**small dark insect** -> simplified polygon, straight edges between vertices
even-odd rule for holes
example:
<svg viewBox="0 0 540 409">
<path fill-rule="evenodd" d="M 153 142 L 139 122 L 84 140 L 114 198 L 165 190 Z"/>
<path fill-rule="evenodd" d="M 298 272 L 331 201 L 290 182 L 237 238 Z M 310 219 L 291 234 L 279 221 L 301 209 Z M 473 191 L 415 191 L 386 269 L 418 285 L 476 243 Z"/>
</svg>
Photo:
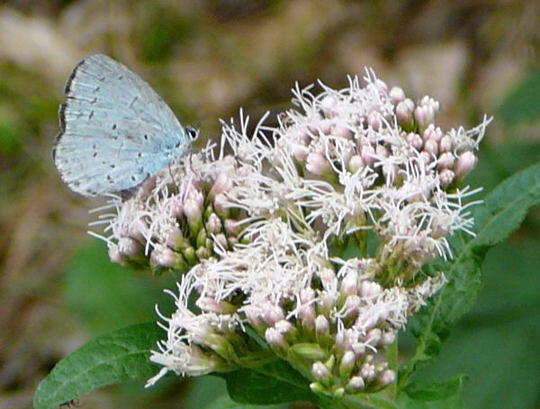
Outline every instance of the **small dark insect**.
<svg viewBox="0 0 540 409">
<path fill-rule="evenodd" d="M 74 407 L 78 407 L 80 405 L 80 401 L 77 399 L 72 399 L 70 400 L 60 404 L 59 407 L 59 408 L 66 409 Z"/>
</svg>

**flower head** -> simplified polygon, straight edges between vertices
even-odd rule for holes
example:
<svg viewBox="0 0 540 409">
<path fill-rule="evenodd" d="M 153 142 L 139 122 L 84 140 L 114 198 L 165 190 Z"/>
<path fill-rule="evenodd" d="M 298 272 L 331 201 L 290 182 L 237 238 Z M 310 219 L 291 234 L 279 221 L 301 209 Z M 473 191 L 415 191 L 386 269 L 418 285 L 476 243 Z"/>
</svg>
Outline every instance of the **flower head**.
<svg viewBox="0 0 540 409">
<path fill-rule="evenodd" d="M 336 394 L 376 391 L 396 381 L 396 368 L 390 367 L 385 354 L 407 322 L 446 281 L 443 272 L 428 277 L 421 268 L 436 257 L 452 257 L 448 237 L 460 230 L 472 234 L 473 221 L 464 200 L 477 191 L 457 186 L 477 163 L 476 151 L 489 120 L 467 132 L 463 127 L 445 131 L 434 123 L 440 104 L 428 95 L 415 102 L 400 88 L 389 88 L 368 69 L 362 86 L 359 77 L 350 78 L 348 87 L 337 91 L 320 84 L 323 90 L 316 94 L 311 87 L 294 89 L 293 108 L 279 115 L 276 129 L 257 124 L 254 134 L 248 134 L 248 118 L 242 117 L 239 124 L 223 122 L 221 144 L 217 154 L 211 147 L 165 169 L 145 184 L 128 200 L 110 199 L 116 214 L 103 216 L 100 223 L 105 223 L 112 260 L 124 263 L 146 264 L 157 270 L 168 269 L 186 271 L 175 296 L 177 311 L 170 317 L 162 317 L 168 336 L 150 358 L 165 367 L 158 377 L 168 370 L 181 374 L 196 375 L 254 364 L 260 352 L 249 328 L 265 340 L 273 354 L 293 363 L 310 381 L 313 391 Z M 195 300 L 196 312 L 188 308 L 188 300 Z"/>
</svg>

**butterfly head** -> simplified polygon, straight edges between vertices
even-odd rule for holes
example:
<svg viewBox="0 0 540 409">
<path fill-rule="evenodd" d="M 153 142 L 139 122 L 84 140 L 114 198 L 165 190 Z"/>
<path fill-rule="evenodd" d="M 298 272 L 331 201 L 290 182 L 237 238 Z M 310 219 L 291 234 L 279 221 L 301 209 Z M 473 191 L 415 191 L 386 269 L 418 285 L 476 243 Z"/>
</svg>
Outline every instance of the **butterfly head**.
<svg viewBox="0 0 540 409">
<path fill-rule="evenodd" d="M 189 126 L 188 125 L 185 129 L 187 135 L 190 141 L 192 142 L 196 140 L 198 140 L 197 139 L 199 135 L 199 129 Z"/>
</svg>

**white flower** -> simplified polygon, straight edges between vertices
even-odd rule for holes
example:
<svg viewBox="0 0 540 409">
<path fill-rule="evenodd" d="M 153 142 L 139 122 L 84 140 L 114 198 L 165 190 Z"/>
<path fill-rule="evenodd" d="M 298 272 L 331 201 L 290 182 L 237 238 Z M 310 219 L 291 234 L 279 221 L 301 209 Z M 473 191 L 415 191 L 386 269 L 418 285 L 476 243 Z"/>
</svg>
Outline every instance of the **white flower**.
<svg viewBox="0 0 540 409">
<path fill-rule="evenodd" d="M 111 257 L 120 262 L 148 263 L 153 267 L 187 271 L 177 288 L 176 311 L 171 317 L 161 317 L 168 336 L 150 358 L 165 367 L 151 383 L 169 370 L 179 374 L 196 375 L 238 367 L 255 356 L 250 338 L 254 332 L 271 347 L 268 351 L 293 362 L 311 381 L 312 390 L 337 394 L 376 391 L 396 381 L 396 372 L 388 367 L 385 353 L 412 316 L 446 283 L 442 272 L 432 277 L 419 273 L 424 265 L 438 256 L 446 260 L 452 256 L 448 238 L 460 230 L 472 234 L 473 222 L 466 199 L 479 191 L 456 186 L 476 164 L 478 145 L 490 120 L 468 131 L 461 127 L 446 132 L 434 123 L 440 104 L 428 95 L 416 103 L 400 88 L 389 88 L 368 69 L 362 86 L 359 77 L 350 77 L 348 87 L 336 91 L 320 83 L 322 90 L 318 95 L 312 86 L 294 89 L 293 108 L 277 116 L 278 127 L 264 127 L 265 115 L 249 134 L 249 117 L 241 115 L 240 121 L 222 122 L 222 137 L 217 152 L 212 146 L 163 170 L 126 202 L 113 198 L 99 222 L 106 225 Z M 188 299 L 194 300 L 198 310 L 188 309 Z M 375 235 L 377 249 L 369 248 Z"/>
</svg>

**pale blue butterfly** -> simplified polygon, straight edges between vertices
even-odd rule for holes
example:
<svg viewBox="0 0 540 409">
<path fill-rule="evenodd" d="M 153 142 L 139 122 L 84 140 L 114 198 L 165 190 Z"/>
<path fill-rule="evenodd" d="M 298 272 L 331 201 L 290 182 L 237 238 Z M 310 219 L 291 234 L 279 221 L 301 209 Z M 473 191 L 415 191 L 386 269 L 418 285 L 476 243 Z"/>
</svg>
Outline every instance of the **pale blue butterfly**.
<svg viewBox="0 0 540 409">
<path fill-rule="evenodd" d="M 171 110 L 156 92 L 142 79 L 122 64 L 105 55 L 97 54 L 83 59 L 74 69 L 66 85 L 65 92 L 68 101 L 60 107 L 60 121 L 61 131 L 53 152 L 54 160 L 62 178 L 73 191 L 88 196 L 101 195 L 129 190 L 155 174 L 173 161 L 185 155 L 198 133 L 195 129 L 182 126 Z"/>
</svg>

